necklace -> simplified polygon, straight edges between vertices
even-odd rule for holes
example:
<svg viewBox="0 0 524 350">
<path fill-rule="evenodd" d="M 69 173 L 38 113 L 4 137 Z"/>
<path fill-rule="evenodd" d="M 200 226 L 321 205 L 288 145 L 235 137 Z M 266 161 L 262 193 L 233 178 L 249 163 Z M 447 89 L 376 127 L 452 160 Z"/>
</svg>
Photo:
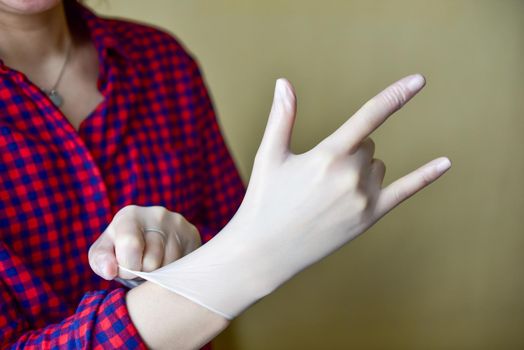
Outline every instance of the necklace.
<svg viewBox="0 0 524 350">
<path fill-rule="evenodd" d="M 64 71 L 69 59 L 72 47 L 72 43 L 71 41 L 67 50 L 65 58 L 64 63 L 54 84 L 51 89 L 47 90 L 48 89 L 42 89 L 50 99 L 56 107 L 60 107 L 63 103 L 63 99 L 61 95 L 57 92 L 57 87 L 63 75 Z"/>
</svg>

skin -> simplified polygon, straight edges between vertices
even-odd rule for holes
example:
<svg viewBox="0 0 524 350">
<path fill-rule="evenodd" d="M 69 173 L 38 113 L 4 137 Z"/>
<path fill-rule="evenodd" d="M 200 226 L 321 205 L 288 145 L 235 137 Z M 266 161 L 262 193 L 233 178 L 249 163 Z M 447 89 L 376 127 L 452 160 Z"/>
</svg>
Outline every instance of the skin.
<svg viewBox="0 0 524 350">
<path fill-rule="evenodd" d="M 55 81 L 64 61 L 68 43 L 74 42 L 73 50 L 58 89 L 64 98 L 64 103 L 61 110 L 76 130 L 85 117 L 104 99 L 97 88 L 98 62 L 96 51 L 92 44 L 75 36 L 68 28 L 62 2 L 58 0 L 0 0 L 0 57 L 6 65 L 25 74 L 36 85 L 43 88 L 49 88 Z M 168 348 L 187 349 L 196 348 L 204 344 L 227 326 L 229 321 L 186 299 L 153 284 L 146 282 L 135 291 L 128 293 L 127 304 L 137 329 L 141 335 L 152 348 Z M 163 327 L 156 327 L 154 320 L 163 319 Z"/>
<path fill-rule="evenodd" d="M 190 223 L 181 215 L 159 206 L 145 207 L 131 205 L 123 208 L 116 214 L 111 223 L 89 249 L 89 263 L 94 272 L 108 280 L 118 277 L 124 279 L 134 279 L 135 276 L 118 269 L 118 265 L 134 270 L 147 272 L 155 270 L 176 260 L 198 248 L 201 244 L 200 236 L 196 227 Z M 154 231 L 147 231 L 147 229 L 154 229 Z"/>
<path fill-rule="evenodd" d="M 0 5 L 0 56 L 6 65 L 25 74 L 37 86 L 44 89 L 50 89 L 55 83 L 64 63 L 67 50 L 72 45 L 71 53 L 62 77 L 57 88 L 64 101 L 60 109 L 75 129 L 79 128 L 81 122 L 103 101 L 103 97 L 97 88 L 98 70 L 98 60 L 96 51 L 92 43 L 73 33 L 68 28 L 62 2 L 58 0 L 1 0 Z"/>
<path fill-rule="evenodd" d="M 369 221 L 369 226 L 399 204 L 437 179 L 451 166 L 447 158 L 436 159 L 384 188 L 382 184 L 385 168 L 381 161 L 373 159 L 374 147 L 369 135 L 423 87 L 420 81 L 413 87 L 411 79 L 404 79 L 392 85 L 367 103 L 347 122 L 318 145 L 315 152 L 310 152 L 291 159 L 286 156 L 295 115 L 296 98 L 290 83 L 282 79 L 285 93 L 278 96 L 280 108 L 273 108 L 256 161 L 259 165 L 252 175 L 253 179 L 260 179 L 266 168 L 271 170 L 270 164 L 287 164 L 269 181 L 288 179 L 314 160 L 324 162 L 332 158 L 343 162 L 345 157 L 362 154 L 363 160 L 354 163 L 352 176 L 364 176 L 370 174 L 365 182 L 371 184 L 360 190 L 373 198 L 375 212 Z M 48 87 L 53 83 L 63 63 L 68 42 L 74 42 L 74 51 L 58 90 L 64 95 L 65 104 L 62 111 L 76 128 L 90 111 L 100 102 L 102 97 L 96 88 L 97 64 L 93 46 L 75 37 L 68 29 L 62 5 L 58 0 L 0 0 L 0 56 L 7 65 L 22 72 L 38 86 Z M 149 282 L 146 282 L 127 293 L 126 301 L 130 316 L 138 331 L 148 346 L 155 349 L 197 349 L 220 333 L 229 324 L 228 320 L 185 298 Z M 148 256 L 147 242 L 136 224 L 132 235 L 143 243 L 139 248 L 124 254 L 118 254 L 118 242 L 129 225 L 116 224 L 112 225 L 119 228 L 111 237 L 107 235 L 100 251 L 110 255 L 114 249 L 117 263 L 134 264 L 128 260 L 143 261 L 145 251 Z M 241 225 L 228 225 L 225 237 L 241 236 L 251 232 L 248 220 Z M 363 194 L 358 191 L 348 197 L 352 202 L 361 204 L 354 215 L 366 210 Z M 250 260 L 241 254 L 228 251 L 238 267 Z M 325 175 L 330 178 L 338 176 L 337 167 L 328 166 Z M 251 198 L 257 198 L 257 181 L 247 189 Z M 248 214 L 253 206 L 248 201 L 240 207 Z M 299 227 L 304 226 L 298 214 L 294 226 Z M 135 223 L 136 216 L 132 215 L 128 222 Z M 158 218 L 149 223 L 157 224 L 163 220 Z M 196 249 L 192 254 L 201 254 L 202 250 Z M 268 241 L 262 243 L 268 245 L 279 243 Z M 335 208 L 336 204 L 325 202 Z M 108 273 L 114 277 L 114 270 Z M 256 275 L 255 279 L 265 277 Z M 261 183 L 260 192 L 264 193 Z M 317 218 L 325 221 L 324 217 Z"/>
</svg>

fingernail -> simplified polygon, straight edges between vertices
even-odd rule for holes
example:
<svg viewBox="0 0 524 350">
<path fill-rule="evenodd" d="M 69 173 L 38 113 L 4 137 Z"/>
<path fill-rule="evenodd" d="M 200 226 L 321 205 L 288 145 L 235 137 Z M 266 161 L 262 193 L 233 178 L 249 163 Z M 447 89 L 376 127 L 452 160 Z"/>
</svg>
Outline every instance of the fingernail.
<svg viewBox="0 0 524 350">
<path fill-rule="evenodd" d="M 103 264 L 105 265 L 102 268 L 102 274 L 105 279 L 110 279 L 109 266 L 107 264 Z"/>
<path fill-rule="evenodd" d="M 277 80 L 277 86 L 278 102 L 283 110 L 283 111 L 287 112 L 291 112 L 293 110 L 295 102 L 293 90 L 283 77 Z"/>
<path fill-rule="evenodd" d="M 421 89 L 424 85 L 425 84 L 425 80 L 423 76 L 419 74 L 414 74 L 416 75 L 412 75 L 406 83 L 407 88 L 412 91 L 417 91 Z"/>
<path fill-rule="evenodd" d="M 284 98 L 285 94 L 285 88 L 282 79 L 277 79 L 276 84 L 276 95 L 278 102 L 280 102 L 281 103 Z"/>
<path fill-rule="evenodd" d="M 96 266 L 100 275 L 105 279 L 108 279 L 109 275 L 108 270 L 108 264 L 105 263 L 103 259 L 100 259 L 100 260 L 96 262 Z"/>
<path fill-rule="evenodd" d="M 281 86 L 280 88 L 281 83 L 278 81 L 281 79 L 277 79 L 275 84 L 274 95 L 272 105 L 272 111 L 276 108 L 281 104 L 282 97 L 281 96 Z"/>
<path fill-rule="evenodd" d="M 436 168 L 440 173 L 442 173 L 448 170 L 451 166 L 451 161 L 447 158 L 443 158 L 437 163 Z"/>
</svg>

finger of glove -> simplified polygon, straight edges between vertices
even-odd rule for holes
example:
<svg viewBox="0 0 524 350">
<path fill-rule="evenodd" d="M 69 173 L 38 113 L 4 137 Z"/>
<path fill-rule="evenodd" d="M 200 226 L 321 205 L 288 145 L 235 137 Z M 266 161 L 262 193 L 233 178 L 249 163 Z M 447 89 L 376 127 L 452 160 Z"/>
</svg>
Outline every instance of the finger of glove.
<svg viewBox="0 0 524 350">
<path fill-rule="evenodd" d="M 258 153 L 261 152 L 267 156 L 274 158 L 281 158 L 286 156 L 289 152 L 289 147 L 291 136 L 296 114 L 296 98 L 293 87 L 287 79 L 278 79 L 275 86 L 275 90 L 273 102 L 268 120 Z"/>
<path fill-rule="evenodd" d="M 433 160 L 395 181 L 382 190 L 378 198 L 376 206 L 376 217 L 379 218 L 386 214 L 401 203 L 423 189 L 431 184 L 441 176 L 451 167 L 451 163 L 448 158 L 442 157 Z"/>
<path fill-rule="evenodd" d="M 421 90 L 425 83 L 424 77 L 419 74 L 415 74 L 399 80 L 391 85 L 367 102 L 350 118 L 333 133 L 325 139 L 318 145 L 321 147 L 326 147 L 338 153 L 352 152 L 358 145 L 392 115 L 396 111 L 406 103 L 417 93 Z"/>
</svg>

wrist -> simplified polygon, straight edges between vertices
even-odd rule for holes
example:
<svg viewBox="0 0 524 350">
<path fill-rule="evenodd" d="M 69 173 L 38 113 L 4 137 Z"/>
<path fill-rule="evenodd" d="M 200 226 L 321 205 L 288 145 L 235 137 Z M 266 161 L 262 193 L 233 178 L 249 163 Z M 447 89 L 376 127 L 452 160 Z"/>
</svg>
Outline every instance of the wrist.
<svg viewBox="0 0 524 350">
<path fill-rule="evenodd" d="M 211 340 L 227 327 L 230 322 L 224 318 L 182 296 L 149 282 L 143 284 L 129 291 L 126 295 L 126 302 L 129 315 L 135 327 L 143 340 L 149 348 L 160 349 L 172 349 L 175 345 L 176 349 L 192 349 L 199 348 Z"/>
</svg>

